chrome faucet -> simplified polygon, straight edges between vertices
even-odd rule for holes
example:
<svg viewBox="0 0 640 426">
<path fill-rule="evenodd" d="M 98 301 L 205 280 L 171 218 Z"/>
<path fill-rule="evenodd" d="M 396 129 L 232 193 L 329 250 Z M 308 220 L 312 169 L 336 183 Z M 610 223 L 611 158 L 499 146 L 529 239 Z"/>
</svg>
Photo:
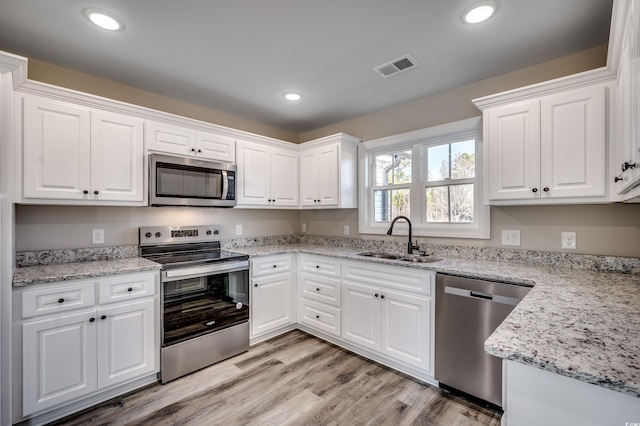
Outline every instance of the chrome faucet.
<svg viewBox="0 0 640 426">
<path fill-rule="evenodd" d="M 413 254 L 413 250 L 419 250 L 419 245 L 413 245 L 412 240 L 412 224 L 409 218 L 405 216 L 400 215 L 393 219 L 387 232 L 387 235 L 392 235 L 393 228 L 395 223 L 398 219 L 404 219 L 408 223 L 409 229 L 408 233 L 408 237 L 407 254 Z"/>
</svg>

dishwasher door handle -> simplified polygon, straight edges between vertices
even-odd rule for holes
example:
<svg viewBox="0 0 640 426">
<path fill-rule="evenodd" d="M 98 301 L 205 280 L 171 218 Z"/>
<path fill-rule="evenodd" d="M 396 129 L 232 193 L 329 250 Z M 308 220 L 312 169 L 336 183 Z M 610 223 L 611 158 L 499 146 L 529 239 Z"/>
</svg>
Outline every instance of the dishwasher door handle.
<svg viewBox="0 0 640 426">
<path fill-rule="evenodd" d="M 496 295 L 474 291 L 455 287 L 445 286 L 444 292 L 448 294 L 465 297 L 478 300 L 484 300 L 508 305 L 515 306 L 522 300 L 520 299 L 511 297 Z"/>
</svg>

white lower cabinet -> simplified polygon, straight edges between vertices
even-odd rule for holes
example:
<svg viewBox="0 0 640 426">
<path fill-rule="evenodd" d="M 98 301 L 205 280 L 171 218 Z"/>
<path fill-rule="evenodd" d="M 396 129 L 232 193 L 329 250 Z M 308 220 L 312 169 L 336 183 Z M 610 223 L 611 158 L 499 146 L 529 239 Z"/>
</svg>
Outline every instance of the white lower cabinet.
<svg viewBox="0 0 640 426">
<path fill-rule="evenodd" d="M 157 372 L 158 341 L 156 307 L 157 303 L 155 288 L 157 280 L 157 272 L 153 271 L 61 283 L 43 284 L 16 293 L 14 297 L 21 318 L 22 362 L 22 417 L 42 413 L 66 403 L 71 403 L 106 389 L 112 388 Z M 99 295 L 114 294 L 114 290 L 123 286 L 127 287 L 129 300 L 120 295 L 116 303 L 113 298 L 100 299 Z"/>
<path fill-rule="evenodd" d="M 343 285 L 343 338 L 348 341 L 381 353 L 398 361 L 429 371 L 432 359 L 430 345 L 432 333 L 430 329 L 431 323 L 431 302 L 430 298 L 390 290 L 385 288 L 362 285 L 345 281 Z"/>
<path fill-rule="evenodd" d="M 300 254 L 298 260 L 299 269 L 298 280 L 298 322 L 304 325 L 336 337 L 341 337 L 341 322 L 342 318 L 341 305 L 341 263 L 339 259 L 323 256 Z"/>
<path fill-rule="evenodd" d="M 251 308 L 250 325 L 252 337 L 263 335 L 296 322 L 293 308 L 294 277 L 293 262 L 293 255 L 285 254 L 258 258 L 251 261 Z"/>
</svg>

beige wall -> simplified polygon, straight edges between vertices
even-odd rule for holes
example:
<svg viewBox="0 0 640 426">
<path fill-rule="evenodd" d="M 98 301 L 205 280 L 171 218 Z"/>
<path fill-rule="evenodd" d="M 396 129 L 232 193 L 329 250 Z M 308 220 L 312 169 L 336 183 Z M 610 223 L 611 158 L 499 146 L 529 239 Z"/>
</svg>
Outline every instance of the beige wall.
<svg viewBox="0 0 640 426">
<path fill-rule="evenodd" d="M 606 64 L 607 46 L 603 45 L 598 47 L 509 73 L 494 77 L 393 107 L 305 133 L 300 135 L 300 141 L 304 142 L 340 132 L 348 133 L 363 140 L 370 140 L 425 128 L 481 115 L 480 111 L 472 104 L 471 100 L 477 98 L 548 80 L 604 66 Z"/>
<path fill-rule="evenodd" d="M 240 224 L 243 228 L 243 237 L 252 237 L 282 235 L 289 235 L 297 232 L 299 212 L 294 211 L 257 210 L 210 208 L 130 207 L 36 206 L 16 205 L 16 251 L 26 251 L 109 246 L 138 244 L 138 227 L 147 226 L 221 224 L 222 228 L 221 238 L 225 239 L 240 238 L 235 235 L 235 225 Z M 105 229 L 105 245 L 93 245 L 91 241 L 92 229 Z"/>
<path fill-rule="evenodd" d="M 295 135 L 211 110 L 38 61 L 30 60 L 29 78 L 124 101 L 289 141 L 306 141 L 338 132 L 345 132 L 367 140 L 415 130 L 480 115 L 471 99 L 603 66 L 606 60 L 606 45 L 482 81 L 299 135 Z M 350 237 L 403 239 L 405 238 L 357 234 L 357 210 L 287 211 L 272 210 L 93 207 L 16 206 L 16 247 L 17 251 L 91 247 L 91 228 L 105 228 L 106 245 L 137 244 L 137 227 L 152 225 L 219 223 L 223 225 L 223 238 L 234 238 L 235 224 L 242 224 L 245 237 L 292 234 L 298 232 L 302 223 L 306 224 L 308 235 L 343 236 L 344 225 L 350 225 Z M 640 205 L 608 205 L 511 207 L 492 207 L 491 212 L 491 240 L 418 238 L 422 242 L 446 243 L 462 245 L 501 247 L 500 237 L 502 229 L 517 229 L 521 230 L 522 249 L 560 251 L 560 231 L 577 231 L 577 253 L 640 257 Z"/>
<path fill-rule="evenodd" d="M 236 129 L 291 142 L 298 142 L 298 135 L 294 133 L 225 113 L 225 112 L 189 103 L 98 77 L 30 58 L 28 65 L 28 75 L 29 79 L 43 82 L 132 104 L 187 117 Z"/>
<path fill-rule="evenodd" d="M 603 205 L 491 207 L 491 238 L 487 240 L 422 237 L 413 238 L 421 243 L 447 244 L 468 246 L 493 247 L 589 254 L 634 257 L 640 257 L 640 204 L 611 204 Z M 357 235 L 358 220 L 356 209 L 346 210 L 316 211 L 301 211 L 300 216 L 300 224 L 306 224 L 308 235 L 343 236 L 344 225 L 349 225 L 352 237 L 371 239 L 392 239 L 398 241 L 406 241 L 407 236 L 389 237 L 382 235 Z M 521 230 L 521 246 L 517 247 L 501 245 L 501 230 Z M 577 250 L 564 250 L 560 248 L 562 231 L 576 231 Z"/>
</svg>

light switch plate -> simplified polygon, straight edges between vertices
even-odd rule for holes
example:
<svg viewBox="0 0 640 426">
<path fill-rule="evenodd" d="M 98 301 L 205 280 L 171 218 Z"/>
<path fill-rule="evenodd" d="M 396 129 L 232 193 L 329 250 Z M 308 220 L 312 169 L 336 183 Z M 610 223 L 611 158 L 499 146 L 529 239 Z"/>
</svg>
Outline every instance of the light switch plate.
<svg viewBox="0 0 640 426">
<path fill-rule="evenodd" d="M 561 248 L 564 249 L 570 249 L 574 250 L 577 248 L 576 237 L 576 233 L 574 232 L 562 232 L 561 235 Z"/>
<path fill-rule="evenodd" d="M 502 245 L 519 246 L 520 246 L 520 230 L 502 230 Z"/>
</svg>

